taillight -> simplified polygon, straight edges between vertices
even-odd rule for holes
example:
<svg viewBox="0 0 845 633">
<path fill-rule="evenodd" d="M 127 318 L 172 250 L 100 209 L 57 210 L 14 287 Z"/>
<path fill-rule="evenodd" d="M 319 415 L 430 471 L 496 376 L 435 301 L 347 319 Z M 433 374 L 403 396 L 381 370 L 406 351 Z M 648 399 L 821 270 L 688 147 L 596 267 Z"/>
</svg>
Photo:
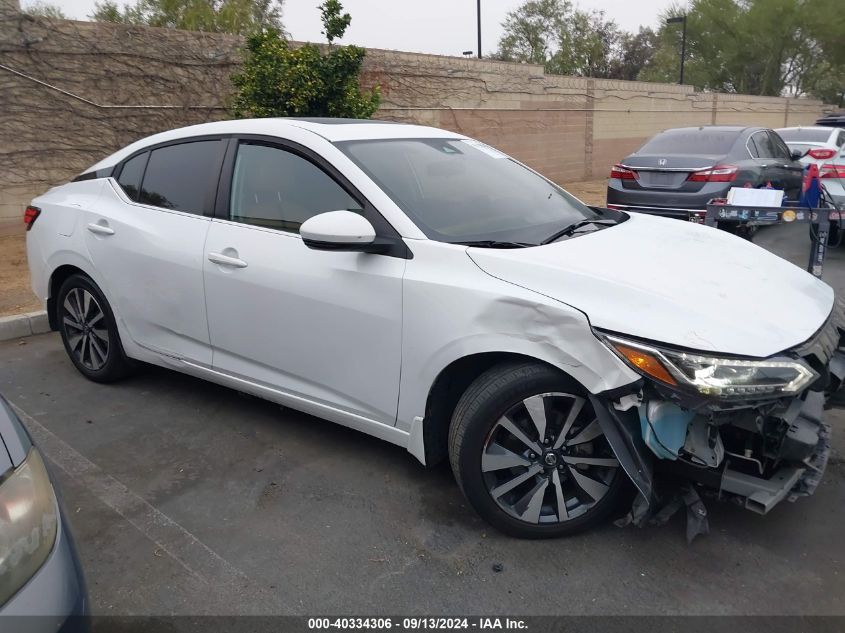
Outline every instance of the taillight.
<svg viewBox="0 0 845 633">
<path fill-rule="evenodd" d="M 826 160 L 831 158 L 836 155 L 836 150 L 828 149 L 813 149 L 808 152 L 808 156 L 809 156 L 815 159 Z"/>
<path fill-rule="evenodd" d="M 614 179 L 629 180 L 636 180 L 636 172 L 621 165 L 618 164 L 613 167 L 611 171 L 610 178 Z"/>
<path fill-rule="evenodd" d="M 699 170 L 694 172 L 688 177 L 688 181 L 695 182 L 731 182 L 736 179 L 738 172 L 738 167 L 729 165 L 716 165 L 715 167 Z"/>
<path fill-rule="evenodd" d="M 24 222 L 26 226 L 26 230 L 29 231 L 32 227 L 34 223 L 39 216 L 41 212 L 40 208 L 32 206 L 27 206 L 24 215 Z"/>
<path fill-rule="evenodd" d="M 845 164 L 826 164 L 821 167 L 820 174 L 820 179 L 833 178 L 845 178 Z"/>
</svg>

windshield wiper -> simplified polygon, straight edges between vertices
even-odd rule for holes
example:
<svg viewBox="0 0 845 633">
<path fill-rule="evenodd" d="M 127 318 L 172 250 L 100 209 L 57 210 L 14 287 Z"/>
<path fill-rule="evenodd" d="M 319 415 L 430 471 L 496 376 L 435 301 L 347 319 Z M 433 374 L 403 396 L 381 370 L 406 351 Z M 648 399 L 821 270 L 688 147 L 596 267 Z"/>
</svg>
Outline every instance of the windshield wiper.
<svg viewBox="0 0 845 633">
<path fill-rule="evenodd" d="M 470 241 L 452 242 L 455 244 L 459 244 L 472 247 L 487 248 L 509 248 L 513 249 L 518 248 L 523 248 L 537 246 L 537 244 L 511 241 L 487 240 L 477 240 L 475 241 Z"/>
<path fill-rule="evenodd" d="M 551 243 L 561 238 L 561 237 L 570 236 L 580 228 L 591 225 L 606 226 L 614 225 L 618 223 L 616 220 L 602 219 L 584 219 L 569 225 L 563 229 L 555 233 L 540 243 L 543 245 Z"/>
</svg>

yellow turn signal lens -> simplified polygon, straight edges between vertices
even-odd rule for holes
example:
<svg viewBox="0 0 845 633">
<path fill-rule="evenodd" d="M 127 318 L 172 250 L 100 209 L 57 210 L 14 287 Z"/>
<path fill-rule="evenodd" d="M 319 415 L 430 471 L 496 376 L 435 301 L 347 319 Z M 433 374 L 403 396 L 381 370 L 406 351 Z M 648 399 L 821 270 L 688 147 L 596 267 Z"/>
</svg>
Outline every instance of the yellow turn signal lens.
<svg viewBox="0 0 845 633">
<path fill-rule="evenodd" d="M 653 355 L 641 350 L 623 345 L 619 343 L 613 342 L 615 349 L 636 368 L 643 373 L 669 385 L 677 385 L 677 381 L 671 376 L 663 364 Z"/>
</svg>

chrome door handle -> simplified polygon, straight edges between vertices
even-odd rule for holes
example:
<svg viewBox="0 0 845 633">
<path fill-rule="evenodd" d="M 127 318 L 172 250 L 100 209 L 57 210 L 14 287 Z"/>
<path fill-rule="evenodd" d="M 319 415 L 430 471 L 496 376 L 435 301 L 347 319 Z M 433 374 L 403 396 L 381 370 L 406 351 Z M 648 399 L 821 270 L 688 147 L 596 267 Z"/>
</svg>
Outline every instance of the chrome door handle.
<svg viewBox="0 0 845 633">
<path fill-rule="evenodd" d="M 248 266 L 247 262 L 238 258 L 225 255 L 218 253 L 212 252 L 208 254 L 208 260 L 219 265 L 237 268 L 245 268 Z"/>
<path fill-rule="evenodd" d="M 87 226 L 88 230 L 93 233 L 103 235 L 114 235 L 115 231 L 107 225 L 103 224 L 95 223 L 89 223 Z"/>
</svg>

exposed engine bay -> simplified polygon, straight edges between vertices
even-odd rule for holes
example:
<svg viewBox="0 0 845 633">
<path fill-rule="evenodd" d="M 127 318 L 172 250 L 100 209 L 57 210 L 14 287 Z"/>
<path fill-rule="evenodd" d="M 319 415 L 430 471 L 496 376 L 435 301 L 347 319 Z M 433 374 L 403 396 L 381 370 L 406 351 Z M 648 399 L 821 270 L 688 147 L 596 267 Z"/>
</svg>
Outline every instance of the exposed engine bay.
<svg viewBox="0 0 845 633">
<path fill-rule="evenodd" d="M 644 378 L 627 393 L 615 393 L 606 398 L 593 398 L 599 420 L 618 456 L 621 464 L 640 492 L 628 516 L 617 524 L 663 523 L 684 506 L 687 510 L 689 540 L 708 531 L 707 516 L 702 497 L 732 501 L 756 513 L 765 514 L 784 499 L 791 501 L 813 493 L 821 480 L 830 452 L 830 427 L 822 420 L 825 408 L 845 403 L 840 390 L 845 382 L 845 349 L 840 347 L 845 329 L 845 311 L 839 302 L 825 325 L 808 342 L 777 357 L 799 361 L 814 371 L 808 386 L 795 395 L 777 394 L 754 398 L 755 388 L 739 389 L 714 399 Z"/>
</svg>

